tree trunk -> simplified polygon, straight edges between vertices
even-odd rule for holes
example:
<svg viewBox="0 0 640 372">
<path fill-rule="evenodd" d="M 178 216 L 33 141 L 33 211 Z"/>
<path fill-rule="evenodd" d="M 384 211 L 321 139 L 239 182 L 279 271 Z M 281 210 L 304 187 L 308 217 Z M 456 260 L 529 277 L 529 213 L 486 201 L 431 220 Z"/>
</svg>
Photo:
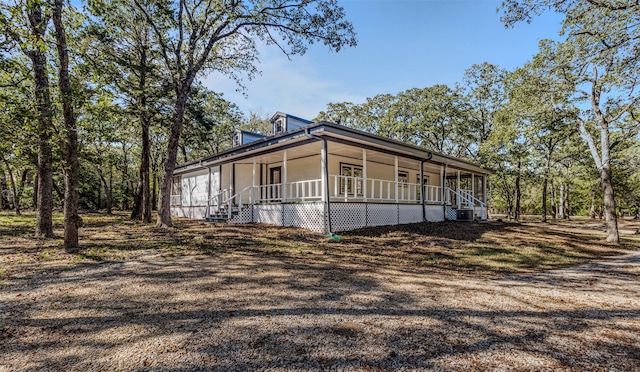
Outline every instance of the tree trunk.
<svg viewBox="0 0 640 372">
<path fill-rule="evenodd" d="M 96 165 L 96 169 L 98 174 L 101 181 L 102 186 L 105 192 L 106 214 L 111 215 L 112 213 L 112 197 L 110 189 L 106 179 L 103 174 L 102 170 L 100 169 L 98 165 Z"/>
<path fill-rule="evenodd" d="M 559 204 L 558 218 L 564 218 L 564 185 L 561 181 L 560 183 L 559 198 Z"/>
<path fill-rule="evenodd" d="M 38 109 L 38 167 L 37 178 L 38 182 L 37 189 L 36 224 L 35 237 L 54 238 L 52 221 L 53 205 L 53 170 L 52 166 L 53 158 L 51 143 L 53 125 L 51 113 L 51 105 L 46 58 L 45 53 L 39 50 L 34 50 L 28 54 L 33 65 L 35 96 Z M 40 7 L 34 4 L 29 9 L 29 17 L 34 29 L 39 27 L 41 21 L 46 28 L 46 20 L 42 19 L 42 15 Z M 40 38 L 44 38 L 44 28 L 41 33 L 34 30 Z"/>
<path fill-rule="evenodd" d="M 186 150 L 186 146 L 180 146 L 181 153 L 183 157 L 183 161 L 184 163 L 188 162 L 187 152 Z"/>
<path fill-rule="evenodd" d="M 595 198 L 595 192 L 592 192 L 590 209 L 589 212 L 589 216 L 591 219 L 595 219 L 596 217 Z"/>
<path fill-rule="evenodd" d="M 518 158 L 517 173 L 516 179 L 515 182 L 515 208 L 514 217 L 516 221 L 519 221 L 521 216 L 520 217 L 521 207 L 521 189 L 520 185 L 521 179 L 521 158 Z"/>
<path fill-rule="evenodd" d="M 1 212 L 4 208 L 4 192 L 3 192 L 5 188 L 5 182 L 4 178 L 0 178 L 0 210 Z"/>
<path fill-rule="evenodd" d="M 570 195 L 569 182 L 567 182 L 565 188 L 566 192 L 565 197 L 565 201 L 564 218 L 568 220 L 570 219 Z"/>
<path fill-rule="evenodd" d="M 32 208 L 33 211 L 37 210 L 38 200 L 38 186 L 39 182 L 38 181 L 38 177 L 37 172 L 35 176 L 34 175 L 33 189 Z"/>
<path fill-rule="evenodd" d="M 146 94 L 147 82 L 148 61 L 146 49 L 142 48 L 140 56 L 139 89 L 141 93 L 138 100 L 139 119 L 141 124 L 142 140 L 141 159 L 139 172 L 140 176 L 138 191 L 138 205 L 139 211 L 134 209 L 136 215 L 136 219 L 141 219 L 145 223 L 150 223 L 152 214 L 151 202 L 150 179 L 150 172 L 149 174 L 151 152 L 150 129 L 150 121 L 147 104 L 147 92 Z"/>
<path fill-rule="evenodd" d="M 548 180 L 547 175 L 546 173 L 543 180 L 542 195 L 542 217 L 541 221 L 543 222 L 547 222 L 547 194 Z"/>
<path fill-rule="evenodd" d="M 601 171 L 601 178 L 604 195 L 604 212 L 607 229 L 607 242 L 619 243 L 619 238 L 617 220 L 616 209 L 613 186 L 611 176 L 611 170 L 609 166 L 605 166 Z"/>
<path fill-rule="evenodd" d="M 20 181 L 17 186 L 17 197 L 18 201 L 22 200 L 22 195 L 24 191 L 27 180 L 29 169 L 30 168 L 25 168 L 22 172 L 21 176 Z"/>
<path fill-rule="evenodd" d="M 153 210 L 157 210 L 158 206 L 157 202 L 158 202 L 157 198 L 158 194 L 157 186 L 158 180 L 157 172 L 154 171 L 153 175 L 152 194 L 152 208 Z"/>
<path fill-rule="evenodd" d="M 140 179 L 137 189 L 136 193 L 134 195 L 133 205 L 130 217 L 131 220 L 141 220 L 142 218 L 142 182 Z"/>
<path fill-rule="evenodd" d="M 553 219 L 556 219 L 557 214 L 556 195 L 555 188 L 555 184 L 553 179 L 551 179 L 549 183 L 550 188 L 551 200 L 551 214 Z"/>
<path fill-rule="evenodd" d="M 600 150 L 596 145 L 591 133 L 587 130 L 585 122 L 581 121 L 578 122 L 581 135 L 587 144 L 598 169 L 600 171 L 601 183 L 604 194 L 604 210 L 607 228 L 607 242 L 615 243 L 619 243 L 619 238 L 613 186 L 612 181 L 611 158 L 610 154 L 611 146 L 609 134 L 609 122 L 600 108 L 601 89 L 593 80 L 590 99 L 593 112 L 598 119 L 598 123 L 600 132 Z"/>
<path fill-rule="evenodd" d="M 72 106 L 72 93 L 69 74 L 69 62 L 67 42 L 62 18 L 63 6 L 63 0 L 55 0 L 52 18 L 56 32 L 56 41 L 59 63 L 59 72 L 58 81 L 62 102 L 62 107 L 65 129 L 65 135 L 63 147 L 65 194 L 64 199 L 64 246 L 67 251 L 75 251 L 78 247 L 78 229 L 82 224 L 82 220 L 78 214 L 78 161 L 76 121 Z"/>
<path fill-rule="evenodd" d="M 172 225 L 170 206 L 173 180 L 173 173 L 176 163 L 179 144 L 179 140 L 182 128 L 186 104 L 190 90 L 190 83 L 186 88 L 177 91 L 176 104 L 170 134 L 168 141 L 166 157 L 161 181 L 158 204 L 158 213 L 157 227 L 171 227 Z"/>
<path fill-rule="evenodd" d="M 142 123 L 142 151 L 140 169 L 141 195 L 141 217 L 143 222 L 150 223 L 152 214 L 151 201 L 150 178 L 150 159 L 151 155 L 150 130 L 150 124 L 145 114 L 145 119 Z"/>
<path fill-rule="evenodd" d="M 16 215 L 21 215 L 19 204 L 19 199 L 15 180 L 13 172 L 7 160 L 3 159 L 11 185 L 12 191 L 12 196 L 14 208 Z"/>
</svg>

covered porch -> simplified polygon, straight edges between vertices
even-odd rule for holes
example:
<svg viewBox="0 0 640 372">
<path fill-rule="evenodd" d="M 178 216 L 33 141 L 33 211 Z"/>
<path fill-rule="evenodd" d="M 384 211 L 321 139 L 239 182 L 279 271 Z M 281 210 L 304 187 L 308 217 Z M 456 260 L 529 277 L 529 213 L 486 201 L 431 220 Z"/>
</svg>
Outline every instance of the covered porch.
<svg viewBox="0 0 640 372">
<path fill-rule="evenodd" d="M 241 223 L 252 222 L 263 222 L 286 225 L 295 223 L 291 216 L 304 220 L 312 220 L 324 230 L 342 231 L 361 227 L 427 221 L 441 221 L 447 219 L 486 219 L 486 206 L 485 197 L 486 175 L 439 161 L 431 153 L 423 150 L 418 154 L 397 152 L 392 149 L 356 143 L 332 137 L 325 138 L 313 137 L 257 154 L 248 154 L 235 159 L 227 159 L 202 168 L 200 177 L 206 179 L 206 198 L 193 202 L 193 195 L 187 195 L 197 182 L 190 181 L 186 175 L 181 177 L 181 193 L 173 196 L 181 207 L 199 208 L 203 218 Z M 310 223 L 305 222 L 303 227 L 309 228 Z M 459 215 L 464 210 L 467 215 Z"/>
</svg>

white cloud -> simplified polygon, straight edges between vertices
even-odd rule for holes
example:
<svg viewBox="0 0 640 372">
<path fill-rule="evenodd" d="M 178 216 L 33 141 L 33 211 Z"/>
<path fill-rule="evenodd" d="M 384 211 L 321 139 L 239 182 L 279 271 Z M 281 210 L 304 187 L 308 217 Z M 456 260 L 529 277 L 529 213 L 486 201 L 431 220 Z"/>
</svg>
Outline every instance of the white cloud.
<svg viewBox="0 0 640 372">
<path fill-rule="evenodd" d="M 325 76 L 321 68 L 321 62 L 308 54 L 303 56 L 293 56 L 290 61 L 277 48 L 264 46 L 260 50 L 260 62 L 257 67 L 263 73 L 252 80 L 243 81 L 246 87 L 245 96 L 237 91 L 238 87 L 234 81 L 217 73 L 212 74 L 203 79 L 203 84 L 213 91 L 224 93 L 226 99 L 235 103 L 246 113 L 250 110 L 263 112 L 270 114 L 281 111 L 305 118 L 312 119 L 331 102 L 340 102 L 344 101 L 363 102 L 365 97 L 350 92 L 347 86 L 333 76 Z"/>
</svg>

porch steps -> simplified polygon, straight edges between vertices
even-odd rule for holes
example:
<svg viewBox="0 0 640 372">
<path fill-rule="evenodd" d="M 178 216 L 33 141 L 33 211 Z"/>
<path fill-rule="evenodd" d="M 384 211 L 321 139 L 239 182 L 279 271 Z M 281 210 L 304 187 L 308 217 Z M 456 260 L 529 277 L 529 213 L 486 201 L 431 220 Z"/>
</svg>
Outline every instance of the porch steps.
<svg viewBox="0 0 640 372">
<path fill-rule="evenodd" d="M 206 222 L 217 223 L 223 222 L 227 222 L 229 218 L 228 209 L 226 208 L 221 208 L 220 210 L 210 214 L 210 216 L 206 217 L 205 220 Z M 232 218 L 237 215 L 238 215 L 239 211 L 237 207 L 233 207 L 231 211 L 231 218 Z"/>
</svg>

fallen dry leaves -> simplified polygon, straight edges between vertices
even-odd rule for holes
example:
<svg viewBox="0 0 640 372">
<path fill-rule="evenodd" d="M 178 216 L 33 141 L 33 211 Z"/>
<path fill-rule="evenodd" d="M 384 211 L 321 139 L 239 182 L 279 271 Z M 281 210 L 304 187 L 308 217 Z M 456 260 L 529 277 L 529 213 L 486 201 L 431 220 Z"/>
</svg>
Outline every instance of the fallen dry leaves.
<svg viewBox="0 0 640 372">
<path fill-rule="evenodd" d="M 640 370 L 640 257 L 637 238 L 627 233 L 623 246 L 603 245 L 601 232 L 584 222 L 547 224 L 422 224 L 347 233 L 338 242 L 302 230 L 261 226 L 210 225 L 180 219 L 176 228 L 164 231 L 125 221 L 95 217 L 82 232 L 83 251 L 72 255 L 61 250 L 59 241 L 35 241 L 24 231 L 0 227 L 0 258 L 3 271 L 0 287 L 0 370 L 370 370 Z M 630 232 L 636 222 L 626 222 Z"/>
</svg>

